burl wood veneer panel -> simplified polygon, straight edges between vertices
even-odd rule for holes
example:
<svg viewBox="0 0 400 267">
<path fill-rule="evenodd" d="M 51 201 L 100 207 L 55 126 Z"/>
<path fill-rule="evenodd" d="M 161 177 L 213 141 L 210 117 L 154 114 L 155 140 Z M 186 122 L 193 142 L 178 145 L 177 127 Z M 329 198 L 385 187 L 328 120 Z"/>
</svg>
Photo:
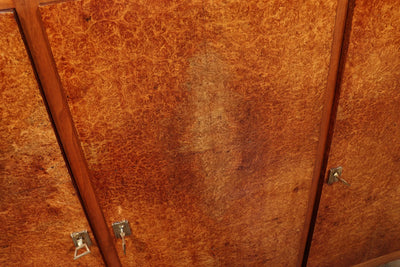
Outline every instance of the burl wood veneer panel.
<svg viewBox="0 0 400 267">
<path fill-rule="evenodd" d="M 329 60 L 336 5 L 335 1 L 309 1 L 305 3 L 281 3 L 277 1 L 75 1 L 41 8 L 41 12 L 73 116 L 93 176 L 93 183 L 108 222 L 129 219 L 134 235 L 127 238 L 127 256 L 122 255 L 119 240 L 117 248 L 125 266 L 236 266 L 253 265 L 290 266 L 296 263 L 316 152 L 317 140 Z"/>
<path fill-rule="evenodd" d="M 74 246 L 70 237 L 71 232 L 89 229 L 86 219 L 71 181 L 50 122 L 26 51 L 16 22 L 12 13 L 0 13 L 0 112 L 1 116 L 0 141 L 0 266 L 103 266 L 101 255 L 95 245 L 91 247 L 93 253 L 75 261 L 73 260 Z"/>
<path fill-rule="evenodd" d="M 343 178 L 352 185 L 348 187 L 341 184 L 324 185 L 308 266 L 347 266 L 362 262 L 400 249 L 400 113 L 400 9 L 397 1 L 356 1 L 346 65 L 345 67 L 338 112 L 328 167 L 343 166 Z"/>
</svg>

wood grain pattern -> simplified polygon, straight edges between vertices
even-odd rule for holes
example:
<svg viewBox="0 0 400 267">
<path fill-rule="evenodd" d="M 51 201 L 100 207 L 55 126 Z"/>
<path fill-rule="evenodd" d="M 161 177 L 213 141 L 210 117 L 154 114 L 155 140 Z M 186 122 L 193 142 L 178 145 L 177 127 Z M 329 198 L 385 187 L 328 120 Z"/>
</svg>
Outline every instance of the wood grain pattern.
<svg viewBox="0 0 400 267">
<path fill-rule="evenodd" d="M 11 9 L 13 9 L 15 6 L 13 0 L 0 0 L 0 10 Z"/>
<path fill-rule="evenodd" d="M 285 4 L 275 1 L 78 1 L 40 8 L 71 110 L 90 168 L 94 175 L 93 184 L 109 223 L 126 218 L 131 222 L 133 236 L 129 237 L 127 256 L 120 256 L 126 266 L 139 265 L 212 266 L 253 265 L 287 266 L 296 264 L 317 146 L 317 141 L 329 61 L 336 7 L 336 1 L 317 1 Z"/>
<path fill-rule="evenodd" d="M 384 264 L 390 263 L 392 264 L 387 266 L 391 266 L 396 267 L 398 264 L 398 259 L 400 259 L 400 251 L 398 251 L 378 257 L 370 260 L 353 266 L 354 267 L 378 267 Z M 392 263 L 392 261 L 396 261 L 396 264 Z"/>
<path fill-rule="evenodd" d="M 76 261 L 73 260 L 74 248 L 70 235 L 71 232 L 87 229 L 90 230 L 69 175 L 47 114 L 45 106 L 41 98 L 39 89 L 13 13 L 1 13 L 0 18 L 0 110 L 1 118 L 0 141 L 0 266 L 102 266 L 103 262 L 96 244 L 91 247 L 92 253 Z"/>
<path fill-rule="evenodd" d="M 347 58 L 345 67 L 335 130 L 328 164 L 328 168 L 344 166 L 343 178 L 351 184 L 349 188 L 340 184 L 324 185 L 308 266 L 347 266 L 363 262 L 400 249 L 400 224 L 400 187 L 398 183 L 400 176 L 400 126 L 400 94 L 399 90 L 400 64 L 400 14 L 396 1 L 356 1 Z"/>
<path fill-rule="evenodd" d="M 11 9 L 15 9 L 16 5 L 14 0 L 0 0 L 0 11 L 3 10 Z M 73 0 L 39 0 L 39 2 L 41 5 L 54 4 L 69 1 L 75 1 Z"/>
<path fill-rule="evenodd" d="M 15 0 L 16 10 L 22 31 L 31 56 L 52 118 L 61 144 L 80 195 L 81 200 L 90 223 L 95 237 L 98 242 L 103 258 L 108 266 L 120 266 L 120 261 L 114 246 L 114 243 L 95 195 L 93 189 L 90 179 L 91 175 L 81 147 L 66 99 L 62 87 L 51 50 L 49 46 L 46 34 L 43 27 L 38 8 L 39 3 L 38 0 Z"/>
</svg>

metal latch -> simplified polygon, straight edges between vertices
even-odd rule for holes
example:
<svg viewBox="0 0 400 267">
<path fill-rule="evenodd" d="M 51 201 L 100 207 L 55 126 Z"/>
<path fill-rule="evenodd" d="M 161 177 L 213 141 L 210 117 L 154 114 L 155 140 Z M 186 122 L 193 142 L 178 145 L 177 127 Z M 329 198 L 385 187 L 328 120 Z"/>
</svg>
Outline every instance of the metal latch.
<svg viewBox="0 0 400 267">
<path fill-rule="evenodd" d="M 347 181 L 342 178 L 341 177 L 343 169 L 340 165 L 339 167 L 333 168 L 329 170 L 328 181 L 326 182 L 330 185 L 334 183 L 339 181 L 348 186 L 350 186 L 350 185 Z"/>
<path fill-rule="evenodd" d="M 125 236 L 127 236 L 131 235 L 131 230 L 129 224 L 130 223 L 126 220 L 122 221 L 113 223 L 112 226 L 116 238 L 121 238 L 122 240 L 122 246 L 124 254 L 125 256 L 126 254 L 126 247 Z"/>
<path fill-rule="evenodd" d="M 85 231 L 71 233 L 71 237 L 76 248 L 75 247 L 74 260 L 75 260 L 90 253 L 91 253 L 89 246 L 91 246 L 92 243 L 88 233 L 87 230 L 83 230 Z M 79 250 L 84 249 L 86 250 L 82 253 L 78 255 L 79 251 Z"/>
</svg>

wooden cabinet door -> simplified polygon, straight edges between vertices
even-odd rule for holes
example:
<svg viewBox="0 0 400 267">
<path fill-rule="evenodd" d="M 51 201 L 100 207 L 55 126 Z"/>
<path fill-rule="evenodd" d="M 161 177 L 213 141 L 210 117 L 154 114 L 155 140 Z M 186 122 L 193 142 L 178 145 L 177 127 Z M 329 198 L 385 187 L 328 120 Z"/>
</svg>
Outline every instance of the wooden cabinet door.
<svg viewBox="0 0 400 267">
<path fill-rule="evenodd" d="M 311 1 L 303 2 L 277 1 L 88 1 L 84 0 L 40 7 L 41 13 L 73 117 L 93 178 L 92 182 L 108 223 L 128 219 L 133 235 L 127 238 L 127 256 L 123 255 L 119 242 L 117 246 L 123 263 L 128 266 L 242 266 L 247 265 L 294 266 L 297 260 L 317 146 L 336 10 L 336 1 Z"/>
<path fill-rule="evenodd" d="M 93 246 L 89 247 L 93 253 L 73 261 L 75 247 L 69 234 L 76 231 L 89 230 L 89 226 L 74 189 L 46 111 L 38 86 L 13 13 L 3 11 L 0 15 L 0 112 L 1 116 L 0 139 L 0 266 L 102 266 L 103 262 L 92 235 Z"/>
<path fill-rule="evenodd" d="M 350 187 L 340 184 L 324 185 L 309 259 L 309 266 L 347 266 L 359 263 L 400 249 L 400 135 L 400 16 L 398 3 L 394 1 L 372 1 L 356 0 L 355 5 L 347 57 L 342 82 L 337 116 L 328 164 L 328 168 L 343 166 L 342 177 L 350 183 Z"/>
</svg>

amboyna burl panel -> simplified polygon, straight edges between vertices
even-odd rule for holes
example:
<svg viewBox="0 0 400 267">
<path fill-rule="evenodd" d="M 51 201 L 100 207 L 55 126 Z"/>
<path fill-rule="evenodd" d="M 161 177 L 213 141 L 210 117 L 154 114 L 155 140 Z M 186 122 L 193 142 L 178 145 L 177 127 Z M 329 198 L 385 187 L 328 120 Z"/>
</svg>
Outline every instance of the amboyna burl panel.
<svg viewBox="0 0 400 267">
<path fill-rule="evenodd" d="M 46 108 L 42 100 L 36 79 L 13 13 L 0 13 L 0 112 L 1 116 L 0 137 L 0 266 L 103 266 L 103 261 L 93 239 L 92 253 L 76 261 L 73 260 L 74 248 L 70 233 L 86 229 L 90 230 L 86 218 L 74 189 L 47 113 Z"/>
<path fill-rule="evenodd" d="M 342 184 L 324 185 L 309 260 L 309 266 L 348 266 L 363 262 L 389 253 L 400 250 L 400 188 L 399 183 L 400 173 L 400 14 L 397 1 L 372 1 L 356 0 L 355 5 L 346 63 L 344 71 L 336 123 L 328 164 L 328 168 L 343 166 L 342 177 L 352 185 L 348 188 Z"/>
<path fill-rule="evenodd" d="M 76 1 L 41 7 L 41 12 L 72 113 L 93 176 L 93 184 L 109 224 L 125 218 L 130 221 L 133 234 L 128 240 L 126 258 L 117 244 L 123 262 L 127 265 L 186 265 L 208 266 L 257 265 L 286 266 L 296 264 L 317 146 L 336 9 L 336 1 L 310 1 L 303 3 L 272 1 Z"/>
</svg>

